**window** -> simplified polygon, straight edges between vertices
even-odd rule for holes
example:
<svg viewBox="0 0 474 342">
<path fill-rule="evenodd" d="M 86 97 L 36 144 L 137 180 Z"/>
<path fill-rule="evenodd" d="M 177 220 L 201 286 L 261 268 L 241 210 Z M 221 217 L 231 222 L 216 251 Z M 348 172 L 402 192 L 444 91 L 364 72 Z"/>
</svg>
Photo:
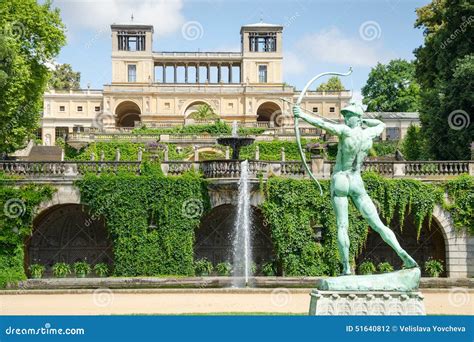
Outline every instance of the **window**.
<svg viewBox="0 0 474 342">
<path fill-rule="evenodd" d="M 318 107 L 313 107 L 312 110 L 313 113 L 318 113 Z"/>
<path fill-rule="evenodd" d="M 228 108 L 233 109 L 234 108 L 234 104 L 231 102 L 228 103 Z"/>
<path fill-rule="evenodd" d="M 146 43 L 146 32 L 135 32 L 131 31 L 129 32 L 123 31 L 118 33 L 118 49 L 122 51 L 145 51 Z"/>
<path fill-rule="evenodd" d="M 170 109 L 171 108 L 170 103 L 171 102 L 165 102 L 164 106 L 166 110 L 167 109 Z"/>
<path fill-rule="evenodd" d="M 74 126 L 73 128 L 73 132 L 77 133 L 82 132 L 84 132 L 84 127 L 82 126 Z"/>
<path fill-rule="evenodd" d="M 99 112 L 101 109 L 101 107 L 99 106 L 95 106 L 95 112 Z"/>
<path fill-rule="evenodd" d="M 276 32 L 249 32 L 249 50 L 252 52 L 276 52 Z"/>
<path fill-rule="evenodd" d="M 397 127 L 388 127 L 386 130 L 386 139 L 389 140 L 399 140 L 400 138 L 400 129 Z"/>
<path fill-rule="evenodd" d="M 77 112 L 82 112 L 83 111 L 83 107 L 81 106 L 77 106 Z"/>
<path fill-rule="evenodd" d="M 266 83 L 267 81 L 267 66 L 265 65 L 259 65 L 259 82 L 262 83 Z"/>
<path fill-rule="evenodd" d="M 59 138 L 66 139 L 67 135 L 68 135 L 69 131 L 68 127 L 56 127 L 55 130 L 55 135 L 56 139 Z"/>
<path fill-rule="evenodd" d="M 59 110 L 60 112 L 64 112 L 65 110 L 65 106 L 59 106 Z"/>
<path fill-rule="evenodd" d="M 136 65 L 132 64 L 130 65 L 128 65 L 128 82 L 136 82 Z"/>
<path fill-rule="evenodd" d="M 330 107 L 329 109 L 330 113 L 334 113 L 335 111 L 335 107 Z"/>
</svg>

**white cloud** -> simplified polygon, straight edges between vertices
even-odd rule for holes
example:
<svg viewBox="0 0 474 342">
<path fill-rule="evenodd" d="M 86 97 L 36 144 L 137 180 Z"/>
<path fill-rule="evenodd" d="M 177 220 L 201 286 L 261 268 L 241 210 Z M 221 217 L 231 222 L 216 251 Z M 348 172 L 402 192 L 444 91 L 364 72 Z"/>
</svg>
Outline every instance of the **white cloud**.
<svg viewBox="0 0 474 342">
<path fill-rule="evenodd" d="M 296 47 L 299 53 L 301 59 L 313 62 L 320 62 L 338 64 L 360 66 L 373 66 L 378 62 L 386 62 L 394 57 L 393 53 L 383 50 L 379 42 L 362 40 L 359 36 L 353 37 L 346 37 L 338 28 L 330 28 L 311 34 L 305 36 L 296 42 Z"/>
<path fill-rule="evenodd" d="M 306 63 L 295 53 L 291 52 L 287 52 L 284 54 L 283 65 L 285 75 L 295 75 L 302 74 L 306 69 Z"/>
<path fill-rule="evenodd" d="M 61 9 L 62 16 L 67 26 L 69 31 L 77 29 L 89 29 L 96 30 L 100 32 L 114 23 L 124 23 L 129 22 L 133 13 L 134 23 L 139 23 L 150 24 L 154 26 L 155 34 L 159 36 L 163 36 L 180 30 L 185 20 L 182 12 L 183 0 L 142 0 L 138 1 L 132 0 L 84 0 L 78 1 L 58 0 L 54 3 Z"/>
<path fill-rule="evenodd" d="M 366 107 L 367 106 L 362 104 L 363 96 L 360 90 L 353 90 L 352 93 L 352 97 L 350 101 L 348 102 L 353 103 L 355 103 L 363 106 L 364 110 L 365 110 Z"/>
</svg>

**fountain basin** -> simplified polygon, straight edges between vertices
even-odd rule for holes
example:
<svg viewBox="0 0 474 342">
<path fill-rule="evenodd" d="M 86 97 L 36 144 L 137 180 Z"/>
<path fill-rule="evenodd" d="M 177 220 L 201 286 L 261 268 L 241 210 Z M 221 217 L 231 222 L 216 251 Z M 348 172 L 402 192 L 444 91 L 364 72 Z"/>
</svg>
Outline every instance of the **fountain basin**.
<svg viewBox="0 0 474 342">
<path fill-rule="evenodd" d="M 217 142 L 222 145 L 231 147 L 232 149 L 232 159 L 237 160 L 239 159 L 241 147 L 250 145 L 255 141 L 255 137 L 243 137 L 233 136 L 231 137 L 223 137 L 217 138 Z"/>
</svg>

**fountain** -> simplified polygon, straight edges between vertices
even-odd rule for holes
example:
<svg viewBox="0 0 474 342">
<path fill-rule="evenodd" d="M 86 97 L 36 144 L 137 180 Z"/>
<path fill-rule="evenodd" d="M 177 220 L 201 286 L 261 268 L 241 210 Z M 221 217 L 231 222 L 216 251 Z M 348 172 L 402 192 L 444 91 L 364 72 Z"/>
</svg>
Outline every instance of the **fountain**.
<svg viewBox="0 0 474 342">
<path fill-rule="evenodd" d="M 250 195 L 248 175 L 248 161 L 246 160 L 241 162 L 241 171 L 238 186 L 238 207 L 237 216 L 234 227 L 233 246 L 233 286 L 238 287 L 243 287 L 248 286 L 249 278 L 252 274 L 251 267 L 252 263 L 251 246 L 251 226 L 252 226 L 250 209 Z"/>
<path fill-rule="evenodd" d="M 232 152 L 232 160 L 239 160 L 240 151 L 241 147 L 249 145 L 254 142 L 255 138 L 251 137 L 238 137 L 238 130 L 237 121 L 233 121 L 232 130 L 232 135 L 229 137 L 221 137 L 217 139 L 217 142 L 222 145 L 231 147 L 233 151 Z"/>
</svg>

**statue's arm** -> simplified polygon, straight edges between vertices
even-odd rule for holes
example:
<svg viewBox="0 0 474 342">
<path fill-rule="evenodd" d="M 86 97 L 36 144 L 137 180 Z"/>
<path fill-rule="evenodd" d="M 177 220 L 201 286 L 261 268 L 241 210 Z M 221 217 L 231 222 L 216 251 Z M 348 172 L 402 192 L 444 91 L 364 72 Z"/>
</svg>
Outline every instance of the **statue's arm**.
<svg viewBox="0 0 474 342">
<path fill-rule="evenodd" d="M 376 119 L 363 119 L 362 121 L 367 127 L 366 132 L 370 134 L 371 137 L 376 137 L 380 135 L 384 130 L 386 125 L 381 121 Z"/>
<path fill-rule="evenodd" d="M 313 116 L 311 116 L 305 113 L 302 113 L 299 106 L 293 106 L 293 112 L 295 116 L 300 118 L 313 125 L 331 133 L 335 135 L 340 136 L 344 133 L 347 128 L 347 126 L 340 124 L 334 124 Z"/>
</svg>

